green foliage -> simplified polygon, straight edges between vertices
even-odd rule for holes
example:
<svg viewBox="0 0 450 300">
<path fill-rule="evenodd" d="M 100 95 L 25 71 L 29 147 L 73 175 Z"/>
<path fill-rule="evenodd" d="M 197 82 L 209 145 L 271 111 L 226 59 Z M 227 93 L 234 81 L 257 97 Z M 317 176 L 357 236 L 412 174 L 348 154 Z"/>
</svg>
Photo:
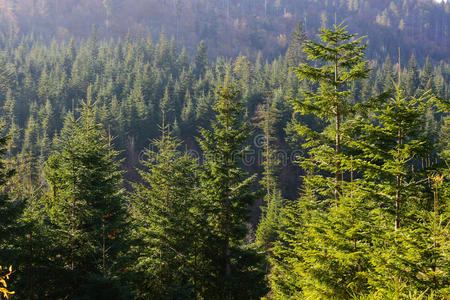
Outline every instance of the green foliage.
<svg viewBox="0 0 450 300">
<path fill-rule="evenodd" d="M 197 76 L 198 77 L 203 77 L 206 71 L 206 70 L 208 63 L 207 49 L 205 43 L 206 42 L 202 40 L 199 45 L 197 49 L 197 53 L 195 59 L 195 67 L 194 72 Z"/>
<path fill-rule="evenodd" d="M 301 22 L 298 22 L 296 27 L 293 33 L 292 31 L 290 44 L 286 52 L 286 56 L 287 62 L 290 67 L 296 67 L 304 60 L 303 47 L 303 43 L 306 41 L 307 37 Z"/>
<path fill-rule="evenodd" d="M 402 90 L 396 85 L 395 96 L 384 103 L 380 103 L 372 110 L 373 114 L 370 122 L 359 120 L 359 125 L 354 123 L 350 125 L 358 132 L 357 147 L 362 152 L 357 162 L 364 175 L 369 181 L 365 188 L 370 191 L 370 197 L 377 202 L 379 217 L 375 224 L 379 233 L 372 238 L 374 256 L 370 257 L 373 268 L 369 274 L 370 285 L 382 295 L 388 295 L 393 292 L 417 292 L 426 295 L 443 295 L 442 289 L 446 284 L 446 264 L 442 239 L 448 223 L 447 215 L 440 213 L 441 209 L 438 199 L 433 200 L 430 175 L 434 168 L 428 160 L 433 150 L 430 137 L 426 135 L 424 113 L 431 104 L 430 95 L 425 94 L 419 98 L 405 96 Z"/>
<path fill-rule="evenodd" d="M 264 198 L 266 206 L 262 207 L 262 212 L 255 236 L 255 241 L 258 247 L 266 251 L 271 248 L 272 245 L 278 238 L 277 230 L 282 216 L 283 200 L 281 191 L 278 182 L 278 177 L 280 166 L 280 162 L 276 154 L 276 145 L 277 139 L 275 138 L 276 130 L 276 125 L 279 121 L 281 113 L 276 106 L 277 102 L 273 101 L 271 96 L 268 96 L 264 104 L 259 106 L 257 109 L 256 115 L 253 120 L 256 122 L 256 126 L 263 132 L 264 136 L 258 136 L 258 138 L 263 138 L 263 162 L 264 172 L 262 173 L 263 177 L 260 183 L 265 187 L 266 193 Z"/>
<path fill-rule="evenodd" d="M 101 130 L 100 126 L 96 123 L 93 106 L 89 100 L 83 104 L 80 119 L 69 119 L 68 125 L 58 141 L 59 150 L 54 152 L 49 158 L 45 168 L 45 178 L 50 187 L 50 193 L 46 202 L 52 235 L 55 235 L 54 246 L 56 250 L 55 264 L 65 271 L 68 280 L 72 283 L 73 289 L 59 292 L 80 298 L 89 288 L 93 281 L 101 281 L 102 277 L 111 279 L 117 270 L 117 257 L 123 249 L 126 236 L 126 213 L 123 201 L 123 192 L 120 186 L 122 179 L 122 172 L 118 170 L 117 152 L 112 149 L 110 138 Z"/>
<path fill-rule="evenodd" d="M 162 34 L 157 42 L 130 33 L 125 39 L 101 40 L 105 27 L 97 26 L 88 40 L 74 39 L 67 43 L 26 34 L 24 23 L 21 34 L 0 35 L 0 114 L 6 123 L 4 130 L 11 137 L 2 150 L 7 161 L 0 168 L 2 191 L 0 199 L 0 261 L 15 268 L 14 278 L 8 285 L 19 299 L 81 297 L 95 299 L 146 297 L 216 299 L 229 297 L 251 299 L 266 294 L 264 274 L 268 275 L 274 298 L 341 297 L 436 297 L 447 294 L 448 274 L 449 167 L 448 111 L 443 109 L 449 96 L 449 64 L 434 60 L 445 47 L 438 48 L 422 68 L 425 54 L 415 46 L 402 47 L 403 62 L 414 48 L 416 58 L 403 70 L 388 57 L 399 49 L 391 41 L 398 14 L 403 16 L 402 32 L 412 39 L 419 34 L 441 35 L 440 18 L 434 18 L 420 30 L 410 24 L 420 24 L 413 12 L 437 6 L 423 2 L 393 3 L 386 11 L 381 2 L 353 1 L 285 1 L 268 2 L 265 19 L 243 13 L 263 7 L 242 3 L 238 9 L 230 2 L 230 16 L 224 22 L 214 0 L 199 6 L 184 6 L 177 20 L 179 28 L 176 41 Z M 316 22 L 332 20 L 331 11 L 369 12 L 374 19 L 379 12 L 391 27 L 371 35 L 374 29 L 357 28 L 370 34 L 371 71 L 367 72 L 360 52 L 364 47 L 342 27 L 322 33 L 328 42 L 301 44 L 305 33 L 312 34 Z M 270 60 L 263 54 L 287 48 L 286 36 L 275 32 L 281 25 L 290 28 L 295 17 L 291 8 L 309 8 L 320 9 L 321 18 L 312 19 L 304 15 L 289 49 L 304 49 L 313 59 L 297 71 L 304 80 L 298 85 L 291 54 Z M 140 177 L 140 151 L 157 135 L 160 124 L 173 124 L 172 137 L 166 133 L 144 165 Z M 208 60 L 206 53 L 217 54 L 216 44 L 225 51 L 242 51 L 238 44 L 247 37 L 261 52 L 257 55 L 250 49 L 237 58 Z M 194 9 L 205 12 L 207 7 L 219 15 L 213 20 L 206 12 L 195 26 L 196 31 L 184 36 L 182 28 L 189 28 L 184 17 Z M 264 136 L 263 148 L 249 143 L 245 119 L 249 118 Z M 235 96 L 233 88 L 214 97 L 214 90 L 224 83 L 238 82 L 242 91 L 242 101 L 220 99 Z M 116 32 L 118 1 L 108 2 L 108 38 Z M 262 159 L 249 166 L 241 165 L 240 154 L 248 149 L 250 155 L 263 153 Z M 206 156 L 203 166 L 190 160 L 178 149 Z M 95 99 L 97 106 L 89 113 L 77 103 L 83 98 Z M 372 97 L 393 88 L 400 78 L 404 79 L 393 97 Z M 430 105 L 428 89 L 436 93 L 439 109 Z M 286 157 L 303 146 L 303 157 Z M 134 216 L 131 230 L 125 221 L 130 212 Z M 306 56 L 294 50 L 295 58 L 305 63 Z M 336 77 L 335 61 L 326 61 L 340 53 Z M 43 1 L 47 15 L 56 7 Z M 297 99 L 295 112 L 285 98 Z M 203 149 L 194 141 L 203 132 Z M 162 205 L 169 195 L 177 205 Z M 197 45 L 196 34 L 200 33 L 206 42 Z M 397 145 L 399 128 L 402 132 L 402 148 Z M 258 174 L 266 193 L 259 193 Z M 130 193 L 129 202 L 122 196 L 122 188 Z M 264 102 L 266 91 L 273 91 L 273 97 Z M 59 27 L 56 36 L 65 36 L 65 28 Z M 160 7 L 169 8 L 171 1 L 159 2 Z M 250 206 L 257 197 L 263 207 Z M 61 16 L 67 2 L 59 1 Z M 118 137 L 111 142 L 104 131 Z M 134 296 L 127 293 L 128 286 L 134 286 Z M 291 161 L 300 159 L 302 170 Z M 226 43 L 214 43 L 210 39 L 221 39 Z M 186 50 L 178 51 L 177 46 L 185 44 Z M 153 209 L 137 208 L 146 203 Z M 386 48 L 374 46 L 387 41 Z M 252 227 L 260 220 L 255 235 Z M 1 26 L 6 15 L 0 12 Z M 45 174 L 42 167 L 49 157 Z M 400 224 L 395 232 L 396 215 Z M 75 288 L 79 295 L 68 295 Z M 12 178 L 10 169 L 18 170 Z M 128 239 L 134 247 L 128 250 Z"/>
<path fill-rule="evenodd" d="M 137 273 L 137 296 L 146 298 L 150 297 L 156 299 L 196 299 L 202 282 L 200 278 L 202 269 L 202 250 L 207 234 L 204 213 L 205 209 L 200 201 L 198 187 L 198 166 L 195 161 L 186 154 L 179 151 L 180 143 L 168 132 L 167 127 L 162 130 L 162 138 L 152 143 L 157 150 L 147 149 L 144 164 L 145 170 L 139 172 L 143 182 L 134 186 L 135 191 L 131 196 L 135 235 L 139 242 L 133 250 L 137 257 L 133 267 Z"/>
<path fill-rule="evenodd" d="M 241 101 L 237 99 L 239 92 L 234 86 L 224 86 L 217 90 L 218 103 L 214 109 L 218 112 L 217 119 L 212 125 L 212 130 L 201 129 L 202 138 L 198 139 L 205 156 L 204 168 L 201 179 L 201 194 L 208 207 L 209 212 L 208 217 L 209 229 L 211 233 L 211 238 L 209 242 L 207 252 L 211 277 L 205 278 L 205 285 L 204 298 L 239 299 L 255 299 L 265 294 L 263 276 L 263 271 L 258 269 L 261 259 L 256 252 L 243 243 L 247 233 L 245 224 L 249 219 L 249 208 L 255 199 L 255 195 L 250 188 L 255 176 L 248 177 L 238 164 L 246 148 L 243 146 L 250 134 L 248 123 L 240 119 L 243 111 Z"/>
<path fill-rule="evenodd" d="M 266 250 L 271 248 L 274 242 L 278 240 L 278 232 L 280 225 L 280 223 L 284 216 L 283 215 L 284 199 L 282 198 L 281 191 L 276 190 L 271 194 L 267 194 L 264 199 L 268 206 L 262 207 L 262 213 L 255 236 L 255 241 L 258 247 Z"/>
<path fill-rule="evenodd" d="M 303 178 L 304 187 L 299 200 L 287 206 L 280 233 L 281 238 L 272 250 L 272 271 L 270 277 L 274 299 L 296 298 L 345 299 L 367 295 L 383 298 L 396 297 L 441 297 L 447 293 L 448 272 L 445 237 L 448 225 L 448 215 L 439 199 L 442 177 L 430 176 L 435 169 L 430 159 L 434 150 L 431 138 L 425 128 L 425 113 L 429 111 L 433 96 L 428 92 L 417 98 L 405 96 L 400 86 L 395 84 L 395 95 L 388 98 L 387 94 L 352 105 L 346 100 L 349 95 L 347 79 L 351 81 L 366 76 L 365 64 L 362 60 L 362 46 L 358 46 L 358 39 L 339 47 L 338 41 L 349 36 L 338 26 L 333 30 L 324 31 L 322 38 L 326 44 L 306 43 L 305 51 L 310 54 L 309 59 L 332 61 L 334 56 L 334 66 L 325 64 L 318 67 L 303 65 L 297 70 L 300 78 L 319 82 L 318 93 L 307 92 L 305 101 L 296 100 L 296 110 L 303 114 L 312 114 L 326 122 L 322 133 L 303 125 L 297 125 L 298 132 L 306 137 L 306 142 L 303 146 L 308 149 L 308 156 L 300 160 L 302 166 L 308 173 Z M 349 54 L 341 56 L 350 61 L 339 64 L 334 47 L 347 50 Z M 340 72 L 339 66 L 351 67 Z M 336 175 L 333 183 L 329 173 Z M 414 70 L 414 60 L 410 65 Z"/>
<path fill-rule="evenodd" d="M 23 209 L 23 203 L 18 199 L 11 199 L 8 188 L 10 179 L 14 175 L 15 170 L 10 168 L 4 158 L 7 151 L 6 147 L 9 139 L 9 137 L 5 135 L 1 135 L 0 138 L 0 213 L 0 259 L 6 263 L 10 263 L 16 253 L 13 245 L 13 241 L 16 237 L 15 235 L 19 233 L 20 224 L 17 223 Z M 4 125 L 0 125 L 0 130 L 4 129 Z"/>
</svg>

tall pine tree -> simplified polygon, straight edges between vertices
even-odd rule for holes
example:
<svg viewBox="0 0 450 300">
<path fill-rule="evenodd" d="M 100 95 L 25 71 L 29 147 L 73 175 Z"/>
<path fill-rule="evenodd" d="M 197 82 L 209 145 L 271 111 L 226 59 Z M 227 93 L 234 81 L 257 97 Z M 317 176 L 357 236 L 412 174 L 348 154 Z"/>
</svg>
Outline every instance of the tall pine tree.
<svg viewBox="0 0 450 300">
<path fill-rule="evenodd" d="M 70 283 L 71 289 L 60 290 L 61 295 L 72 298 L 83 297 L 95 297 L 117 299 L 121 296 L 114 284 L 113 279 L 117 271 L 118 256 L 124 245 L 126 234 L 126 213 L 122 188 L 122 173 L 119 169 L 119 163 L 116 159 L 118 153 L 113 150 L 110 137 L 104 132 L 96 121 L 94 105 L 89 100 L 82 105 L 81 117 L 76 120 L 72 117 L 58 141 L 59 149 L 50 156 L 45 167 L 45 177 L 50 188 L 50 192 L 47 203 L 51 227 L 55 235 L 54 243 L 58 253 L 53 262 L 60 266 L 65 278 Z M 110 285 L 108 289 L 98 288 L 103 285 Z"/>
<path fill-rule="evenodd" d="M 202 238 L 208 234 L 203 231 L 207 228 L 205 224 L 204 210 L 198 194 L 198 164 L 186 154 L 179 151 L 180 144 L 168 131 L 166 126 L 162 131 L 162 136 L 160 140 L 155 141 L 153 145 L 157 150 L 147 149 L 144 162 L 145 170 L 139 172 L 143 182 L 134 186 L 135 191 L 131 198 L 133 216 L 138 243 L 135 250 L 137 258 L 134 268 L 137 273 L 137 292 L 140 297 L 149 297 L 153 299 L 196 299 L 198 295 L 199 275 L 202 263 L 200 247 L 204 247 Z"/>
<path fill-rule="evenodd" d="M 295 110 L 302 115 L 313 114 L 324 125 L 318 130 L 299 123 L 296 127 L 299 134 L 306 137 L 303 147 L 308 153 L 300 159 L 302 168 L 308 173 L 303 178 L 304 186 L 299 200 L 286 208 L 281 235 L 282 239 L 274 246 L 272 259 L 273 269 L 271 279 L 273 291 L 277 298 L 331 298 L 336 299 L 347 298 L 368 288 L 367 279 L 364 273 L 367 269 L 368 259 L 366 254 L 370 252 L 370 233 L 371 205 L 364 200 L 364 193 L 359 193 L 361 185 L 354 178 L 354 168 L 350 148 L 351 139 L 346 133 L 345 122 L 353 116 L 356 107 L 350 102 L 350 85 L 356 80 L 366 77 L 368 73 L 367 62 L 363 60 L 365 46 L 361 44 L 362 38 L 354 38 L 355 35 L 347 33 L 345 25 L 334 25 L 334 29 L 321 29 L 321 43 L 306 41 L 305 50 L 309 59 L 314 61 L 317 65 L 302 64 L 296 69 L 299 79 L 319 84 L 316 92 L 303 91 L 306 100 L 294 100 Z"/>
<path fill-rule="evenodd" d="M 249 124 L 241 119 L 243 110 L 241 101 L 237 99 L 239 91 L 231 86 L 225 86 L 217 89 L 218 102 L 215 109 L 218 113 L 217 120 L 212 125 L 212 130 L 201 129 L 201 137 L 199 141 L 205 157 L 203 174 L 201 180 L 202 196 L 209 206 L 208 222 L 211 233 L 211 242 L 207 251 L 210 259 L 210 275 L 206 279 L 204 298 L 227 299 L 255 299 L 265 294 L 263 274 L 258 268 L 262 260 L 244 243 L 247 232 L 245 224 L 249 219 L 249 208 L 255 199 L 255 195 L 250 189 L 255 176 L 248 177 L 239 165 L 239 161 L 245 150 L 244 144 L 250 135 Z"/>
</svg>

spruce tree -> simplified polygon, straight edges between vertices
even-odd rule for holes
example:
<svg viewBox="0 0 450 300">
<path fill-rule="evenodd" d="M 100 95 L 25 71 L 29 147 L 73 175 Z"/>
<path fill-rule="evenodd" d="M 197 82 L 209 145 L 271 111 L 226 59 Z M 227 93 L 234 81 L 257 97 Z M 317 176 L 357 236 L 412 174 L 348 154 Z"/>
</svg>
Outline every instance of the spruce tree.
<svg viewBox="0 0 450 300">
<path fill-rule="evenodd" d="M 135 251 L 137 257 L 134 267 L 137 273 L 136 281 L 137 287 L 137 293 L 139 297 L 150 297 L 154 299 L 196 299 L 199 292 L 197 287 L 201 285 L 200 277 L 202 258 L 200 248 L 204 247 L 203 243 L 205 225 L 204 210 L 198 194 L 198 166 L 194 159 L 179 151 L 180 143 L 171 135 L 167 126 L 162 129 L 162 138 L 154 142 L 155 150 L 147 149 L 144 163 L 145 170 L 140 171 L 142 183 L 133 185 L 135 192 L 131 195 L 131 199 L 135 232 L 135 236 L 138 240 Z"/>
<path fill-rule="evenodd" d="M 322 63 L 319 67 L 304 63 L 295 69 L 298 76 L 301 81 L 305 80 L 320 84 L 316 92 L 303 91 L 306 101 L 295 101 L 295 110 L 303 114 L 313 114 L 331 125 L 321 132 L 315 132 L 306 126 L 298 126 L 299 134 L 308 136 L 309 144 L 314 150 L 309 152 L 317 162 L 323 154 L 326 164 L 322 164 L 323 170 L 334 173 L 334 197 L 338 201 L 340 193 L 340 185 L 343 175 L 340 156 L 342 151 L 342 133 L 341 126 L 342 122 L 351 112 L 351 105 L 347 102 L 350 94 L 349 86 L 353 81 L 366 77 L 369 72 L 367 68 L 367 61 L 363 61 L 364 50 L 367 46 L 360 43 L 364 37 L 353 39 L 356 35 L 347 33 L 346 26 L 335 24 L 333 29 L 321 29 L 320 37 L 323 43 L 317 43 L 310 41 L 305 42 L 305 53 L 309 55 L 307 59 Z M 334 134 L 332 149 L 331 134 Z M 330 156 L 330 151 L 335 154 Z"/>
<path fill-rule="evenodd" d="M 347 135 L 345 123 L 353 116 L 357 108 L 350 103 L 350 85 L 356 80 L 364 78 L 368 75 L 367 62 L 363 60 L 365 46 L 361 44 L 361 40 L 346 32 L 346 26 L 334 25 L 334 29 L 321 29 L 320 37 L 323 43 L 305 42 L 305 50 L 309 59 L 320 63 L 318 67 L 302 63 L 296 71 L 300 79 L 319 83 L 317 91 L 303 91 L 306 100 L 294 100 L 295 110 L 302 115 L 312 114 L 324 125 L 318 130 L 302 124 L 295 125 L 299 134 L 306 137 L 306 141 L 302 146 L 308 152 L 299 162 L 308 175 L 303 177 L 304 187 L 298 201 L 287 206 L 282 226 L 281 239 L 273 249 L 273 272 L 271 278 L 273 292 L 279 298 L 331 298 L 336 299 L 347 298 L 368 288 L 367 277 L 364 275 L 368 267 L 368 255 L 370 248 L 371 214 L 372 203 L 365 201 L 361 188 L 364 184 L 355 180 L 353 161 L 350 150 L 352 138 Z"/>
<path fill-rule="evenodd" d="M 291 41 L 289 46 L 286 52 L 286 57 L 288 66 L 292 67 L 296 67 L 304 60 L 303 47 L 303 43 L 308 39 L 302 25 L 302 22 L 298 22 L 296 27 L 294 31 L 292 32 L 291 37 Z"/>
<path fill-rule="evenodd" d="M 265 205 L 262 209 L 262 213 L 255 236 L 257 245 L 267 251 L 277 239 L 277 231 L 281 217 L 283 202 L 281 191 L 278 182 L 278 175 L 281 162 L 277 158 L 276 137 L 275 139 L 276 129 L 276 124 L 279 120 L 281 116 L 271 95 L 268 95 L 264 104 L 258 107 L 255 118 L 256 124 L 263 132 L 263 136 L 256 136 L 262 140 L 262 145 L 255 146 L 262 146 L 264 160 L 263 165 L 264 169 L 263 176 L 261 183 L 265 188 L 265 194 L 264 199 Z M 255 140 L 256 144 L 261 141 Z"/>
<path fill-rule="evenodd" d="M 249 136 L 249 125 L 241 119 L 243 110 L 241 101 L 237 99 L 239 92 L 235 87 L 225 86 L 217 89 L 218 104 L 214 107 L 218 114 L 217 119 L 212 125 L 212 130 L 201 129 L 199 142 L 205 156 L 204 169 L 201 180 L 202 197 L 209 207 L 208 221 L 211 234 L 211 242 L 207 250 L 211 275 L 206 277 L 203 298 L 228 299 L 255 299 L 265 294 L 263 278 L 263 273 L 258 269 L 258 265 L 261 261 L 254 251 L 248 248 L 244 243 L 247 232 L 245 224 L 249 219 L 249 208 L 255 199 L 255 194 L 251 192 L 250 188 L 255 176 L 248 176 L 239 165 L 239 161 L 245 150 L 244 144 Z"/>
<path fill-rule="evenodd" d="M 10 198 L 8 191 L 8 183 L 15 171 L 9 168 L 3 158 L 7 152 L 7 145 L 9 137 L 3 134 L 0 137 L 0 216 L 0 260 L 2 265 L 10 265 L 16 254 L 14 252 L 13 241 L 16 237 L 18 225 L 17 222 L 23 208 L 20 202 Z M 0 130 L 1 132 L 5 125 L 1 125 Z"/>
<path fill-rule="evenodd" d="M 84 297 L 110 297 L 115 300 L 119 297 L 118 286 L 114 287 L 113 277 L 117 271 L 118 257 L 125 244 L 126 232 L 126 211 L 124 207 L 123 192 L 121 187 L 122 175 L 116 158 L 118 153 L 113 149 L 110 139 L 95 120 L 95 111 L 93 105 L 88 97 L 88 101 L 83 103 L 80 118 L 75 120 L 72 116 L 57 142 L 60 149 L 51 154 L 45 166 L 45 178 L 50 188 L 47 204 L 52 231 L 55 236 L 55 245 L 58 255 L 54 257 L 55 263 L 60 266 L 72 288 L 60 291 L 71 298 Z M 109 289 L 98 289 L 107 282 L 113 286 Z"/>
</svg>

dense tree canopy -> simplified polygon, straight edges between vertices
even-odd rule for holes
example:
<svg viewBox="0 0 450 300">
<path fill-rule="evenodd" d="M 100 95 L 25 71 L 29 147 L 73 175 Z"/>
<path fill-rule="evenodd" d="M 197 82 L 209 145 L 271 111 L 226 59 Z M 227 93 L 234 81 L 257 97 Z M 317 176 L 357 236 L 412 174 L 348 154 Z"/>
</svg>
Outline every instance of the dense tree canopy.
<svg viewBox="0 0 450 300">
<path fill-rule="evenodd" d="M 383 5 L 364 1 L 268 1 L 265 7 L 255 0 L 236 6 L 233 1 L 208 1 L 188 8 L 186 1 L 158 1 L 159 5 L 175 8 L 177 34 L 169 40 L 163 31 L 157 41 L 132 31 L 123 39 L 102 39 L 118 30 L 117 9 L 130 9 L 115 1 L 92 2 L 92 17 L 104 8 L 105 25 L 91 28 L 89 39 L 53 40 L 11 30 L 0 35 L 0 115 L 4 122 L 0 140 L 0 266 L 14 266 L 7 288 L 16 292 L 10 299 L 274 299 L 344 299 L 445 298 L 449 293 L 449 123 L 449 88 L 450 68 L 447 61 L 438 62 L 436 53 L 403 54 L 395 59 L 390 48 L 376 53 L 373 45 L 380 34 L 360 38 L 350 33 L 352 26 L 330 25 L 328 9 L 319 16 L 324 26 L 316 38 L 314 22 L 305 17 L 293 32 L 291 41 L 281 34 L 276 39 L 287 52 L 275 59 L 249 48 L 245 56 L 209 59 L 212 35 L 180 49 L 186 18 L 192 9 L 214 11 L 219 17 L 212 24 L 225 18 L 224 26 L 244 28 L 253 24 L 235 16 L 254 10 L 264 15 L 263 24 L 277 15 L 287 22 L 294 10 L 312 5 L 341 8 L 340 13 L 372 10 L 380 27 L 397 26 L 392 14 L 399 15 L 415 3 L 417 11 L 438 5 L 420 1 L 393 2 L 386 11 Z M 5 13 L 12 2 L 0 2 L 0 19 L 12 19 L 30 5 L 33 18 L 43 22 L 56 13 L 70 14 L 69 8 L 83 7 L 84 2 L 24 1 Z M 430 32 L 443 36 L 438 17 L 418 32 L 410 14 L 403 16 L 398 29 L 412 37 Z M 221 41 L 232 47 L 236 39 L 232 32 Z M 142 4 L 157 9 L 152 0 Z M 372 60 L 366 60 L 365 51 L 371 53 Z M 264 43 L 254 35 L 253 43 Z"/>
</svg>

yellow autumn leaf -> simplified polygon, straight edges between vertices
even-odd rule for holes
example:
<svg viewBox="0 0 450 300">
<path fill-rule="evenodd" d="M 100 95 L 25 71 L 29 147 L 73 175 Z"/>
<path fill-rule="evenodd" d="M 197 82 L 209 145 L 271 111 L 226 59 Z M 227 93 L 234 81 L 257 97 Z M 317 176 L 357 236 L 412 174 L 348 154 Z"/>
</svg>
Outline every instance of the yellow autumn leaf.
<svg viewBox="0 0 450 300">
<path fill-rule="evenodd" d="M 12 267 L 11 265 L 8 269 L 9 272 L 7 274 L 3 275 L 0 276 L 0 283 L 3 287 L 0 286 L 0 298 L 2 298 L 1 295 L 2 293 L 4 298 L 9 299 L 9 295 L 14 294 L 14 292 L 7 289 L 7 284 L 6 279 L 7 281 L 12 273 L 13 273 Z M 0 265 L 0 271 L 4 269 L 1 266 Z"/>
</svg>

